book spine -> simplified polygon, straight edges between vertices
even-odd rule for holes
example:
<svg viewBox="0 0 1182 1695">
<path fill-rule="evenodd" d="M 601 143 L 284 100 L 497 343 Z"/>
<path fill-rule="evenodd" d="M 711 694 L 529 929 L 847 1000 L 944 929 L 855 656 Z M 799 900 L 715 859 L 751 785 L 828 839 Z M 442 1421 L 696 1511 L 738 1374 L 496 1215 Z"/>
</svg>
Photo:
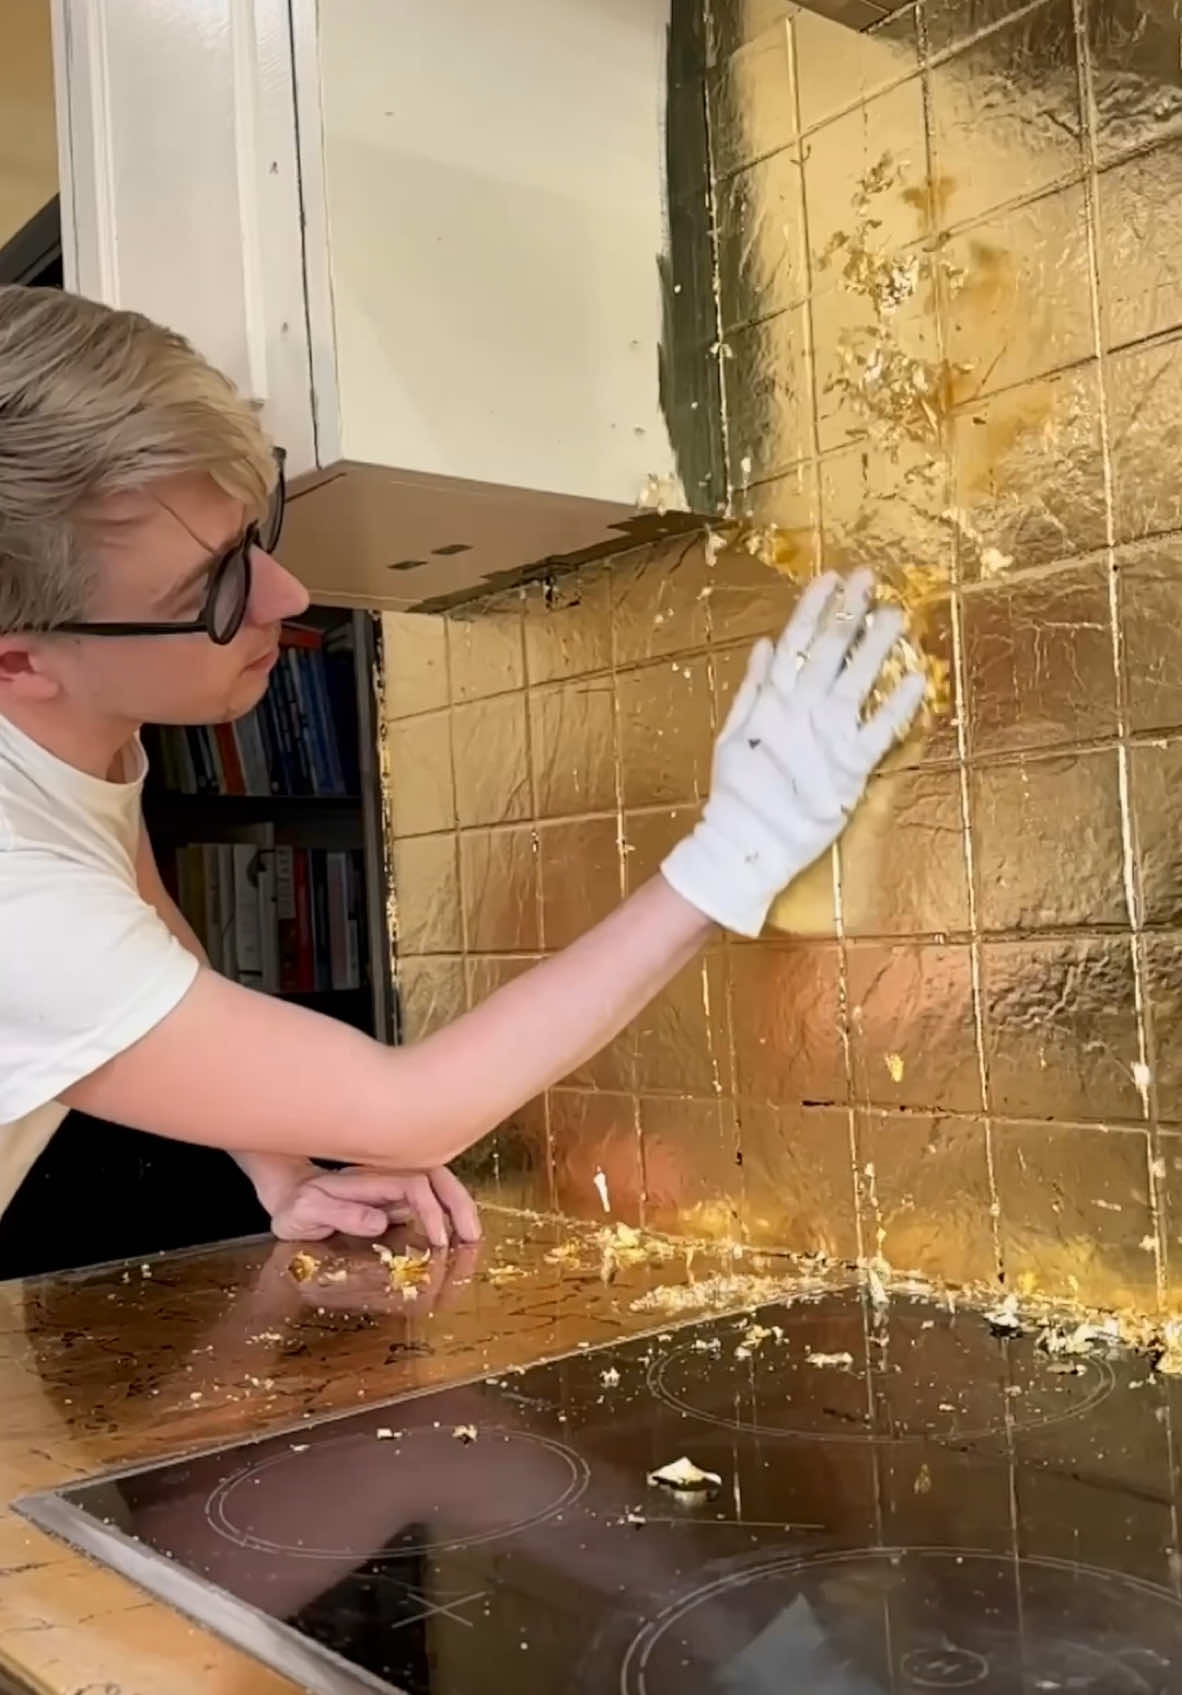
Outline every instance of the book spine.
<svg viewBox="0 0 1182 1695">
<path fill-rule="evenodd" d="M 203 938 L 212 969 L 223 972 L 223 938 L 221 908 L 221 887 L 217 847 L 213 844 L 202 844 L 201 849 L 206 896 L 206 920 Z"/>
<path fill-rule="evenodd" d="M 258 887 L 261 961 L 260 984 L 263 991 L 270 994 L 278 994 L 280 990 L 280 958 L 278 908 L 277 903 L 275 854 L 272 849 L 260 853 L 258 863 Z"/>
<path fill-rule="evenodd" d="M 279 962 L 279 989 L 286 994 L 299 988 L 299 943 L 297 925 L 293 857 L 293 850 L 289 847 L 277 847 L 274 854 L 277 929 Z"/>
<path fill-rule="evenodd" d="M 223 792 L 235 796 L 247 793 L 243 768 L 233 725 L 222 723 L 214 727 L 214 736 L 219 753 L 226 786 Z"/>
<path fill-rule="evenodd" d="M 309 855 L 307 850 L 299 849 L 293 852 L 293 873 L 297 967 L 295 988 L 299 992 L 307 992 L 316 988 Z"/>
<path fill-rule="evenodd" d="M 233 848 L 234 884 L 234 932 L 238 980 L 245 985 L 258 988 L 261 983 L 262 961 L 258 877 L 258 850 L 253 844 L 235 844 Z"/>
</svg>

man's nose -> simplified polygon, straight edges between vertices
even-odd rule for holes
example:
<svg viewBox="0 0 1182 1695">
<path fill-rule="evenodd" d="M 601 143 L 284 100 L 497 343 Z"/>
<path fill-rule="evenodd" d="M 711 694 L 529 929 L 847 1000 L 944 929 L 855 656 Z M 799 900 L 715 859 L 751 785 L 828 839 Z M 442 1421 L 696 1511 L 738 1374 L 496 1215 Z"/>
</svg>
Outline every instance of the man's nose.
<svg viewBox="0 0 1182 1695">
<path fill-rule="evenodd" d="M 260 625 L 274 624 L 300 615 L 308 608 L 310 597 L 303 585 L 272 556 L 257 547 L 252 554 L 252 579 L 248 614 L 251 622 Z"/>
</svg>

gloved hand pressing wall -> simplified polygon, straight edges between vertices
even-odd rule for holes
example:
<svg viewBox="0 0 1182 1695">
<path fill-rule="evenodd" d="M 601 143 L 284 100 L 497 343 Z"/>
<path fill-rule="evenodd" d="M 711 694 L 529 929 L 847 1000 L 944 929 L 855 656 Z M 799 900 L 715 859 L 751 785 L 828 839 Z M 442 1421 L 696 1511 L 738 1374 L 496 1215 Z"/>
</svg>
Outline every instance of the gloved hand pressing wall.
<svg viewBox="0 0 1182 1695">
<path fill-rule="evenodd" d="M 778 643 L 759 641 L 715 748 L 711 792 L 698 825 L 668 855 L 661 868 L 666 881 L 688 902 L 721 925 L 746 936 L 759 935 L 775 897 L 836 840 L 863 793 L 870 774 L 909 725 L 922 701 L 925 680 L 918 674 L 906 676 L 868 720 L 862 714 L 888 656 L 903 630 L 903 615 L 893 607 L 869 612 L 874 578 L 863 570 L 844 583 L 832 572 L 810 584 Z"/>
</svg>

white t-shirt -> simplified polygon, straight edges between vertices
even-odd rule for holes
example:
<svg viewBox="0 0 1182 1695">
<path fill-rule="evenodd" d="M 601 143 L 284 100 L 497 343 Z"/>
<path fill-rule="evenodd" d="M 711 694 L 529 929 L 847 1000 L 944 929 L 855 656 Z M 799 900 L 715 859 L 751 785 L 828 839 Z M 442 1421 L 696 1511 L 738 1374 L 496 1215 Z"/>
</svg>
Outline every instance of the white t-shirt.
<svg viewBox="0 0 1182 1695">
<path fill-rule="evenodd" d="M 199 966 L 137 889 L 135 863 L 141 820 L 141 794 L 147 762 L 138 737 L 125 748 L 121 761 L 126 781 L 105 781 L 74 768 L 48 752 L 0 715 L 0 1214 L 66 1114 L 56 1096 L 140 1039 L 180 1002 Z"/>
</svg>

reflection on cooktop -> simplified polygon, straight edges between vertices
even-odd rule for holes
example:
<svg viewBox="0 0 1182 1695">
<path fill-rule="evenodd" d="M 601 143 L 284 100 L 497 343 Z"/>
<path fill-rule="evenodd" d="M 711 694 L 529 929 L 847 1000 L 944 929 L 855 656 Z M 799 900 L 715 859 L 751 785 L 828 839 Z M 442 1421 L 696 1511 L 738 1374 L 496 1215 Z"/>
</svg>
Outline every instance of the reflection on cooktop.
<svg viewBox="0 0 1182 1695">
<path fill-rule="evenodd" d="M 996 1338 L 981 1317 L 896 1299 L 880 1324 L 858 1290 L 741 1317 L 716 1318 L 480 1382 L 449 1388 L 193 1458 L 70 1488 L 24 1505 L 30 1515 L 114 1564 L 315 1691 L 401 1690 L 406 1695 L 468 1695 L 489 1689 L 663 1695 L 908 1695 L 927 1690 L 1115 1695 L 1170 1695 L 1182 1689 L 1182 1630 L 1173 1474 L 1171 1387 L 1128 1358 L 1047 1359 L 1029 1338 Z M 692 1490 L 650 1482 L 648 1475 L 684 1455 L 705 1475 Z"/>
</svg>

